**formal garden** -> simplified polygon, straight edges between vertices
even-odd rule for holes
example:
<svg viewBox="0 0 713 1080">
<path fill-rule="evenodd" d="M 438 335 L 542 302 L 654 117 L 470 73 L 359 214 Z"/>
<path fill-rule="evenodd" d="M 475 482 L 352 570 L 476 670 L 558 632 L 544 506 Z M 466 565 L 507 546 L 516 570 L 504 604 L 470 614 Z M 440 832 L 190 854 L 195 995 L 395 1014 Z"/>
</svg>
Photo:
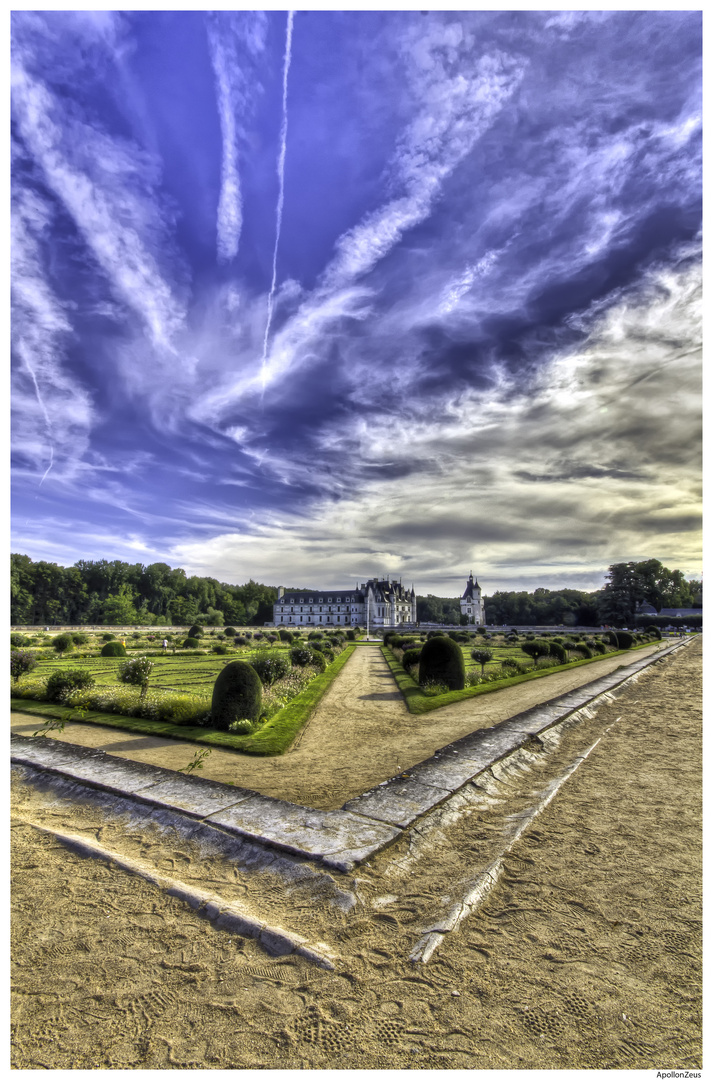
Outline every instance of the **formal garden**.
<svg viewBox="0 0 713 1080">
<path fill-rule="evenodd" d="M 651 626 L 642 631 L 609 630 L 599 633 L 519 632 L 514 629 L 493 633 L 482 626 L 474 631 L 448 631 L 432 630 L 425 634 L 402 634 L 388 631 L 384 636 L 384 655 L 411 712 L 421 714 L 469 697 L 551 674 L 556 670 L 595 662 L 599 659 L 649 645 L 663 637 L 659 628 Z"/>
<path fill-rule="evenodd" d="M 11 691 L 13 708 L 42 717 L 50 729 L 75 719 L 150 735 L 167 736 L 259 754 L 278 754 L 287 749 L 355 648 L 364 643 L 360 629 L 294 631 L 285 629 L 204 628 L 195 624 L 187 630 L 156 632 L 147 627 L 122 634 L 109 629 L 11 635 Z M 490 691 L 650 644 L 662 637 L 656 626 L 640 632 L 548 633 L 489 632 L 485 628 L 405 634 L 387 630 L 381 649 L 411 713 L 425 713 L 465 698 Z"/>
<path fill-rule="evenodd" d="M 11 633 L 11 691 L 13 707 L 45 718 L 60 725 L 70 719 L 97 723 L 151 735 L 171 736 L 261 754 L 283 753 L 352 652 L 360 632 L 356 629 L 298 632 L 227 628 L 213 631 L 194 626 L 183 632 L 154 633 L 144 630 L 121 635 L 112 631 L 73 631 L 56 635 Z"/>
</svg>

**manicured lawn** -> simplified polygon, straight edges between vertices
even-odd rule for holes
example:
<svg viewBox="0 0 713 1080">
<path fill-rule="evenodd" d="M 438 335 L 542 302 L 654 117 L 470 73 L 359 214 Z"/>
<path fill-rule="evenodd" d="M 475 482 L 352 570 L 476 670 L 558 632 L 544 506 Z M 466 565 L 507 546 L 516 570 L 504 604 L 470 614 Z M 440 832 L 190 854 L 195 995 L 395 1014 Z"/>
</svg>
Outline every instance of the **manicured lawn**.
<svg viewBox="0 0 713 1080">
<path fill-rule="evenodd" d="M 69 718 L 73 721 L 93 723 L 147 735 L 168 737 L 260 755 L 278 755 L 286 750 L 307 721 L 316 705 L 353 652 L 355 644 L 348 644 L 323 673 L 317 675 L 301 693 L 250 735 L 238 735 L 209 728 L 89 710 L 82 714 L 63 705 L 24 698 L 11 698 L 11 711 L 27 713 L 41 720 Z M 249 659 L 247 648 L 241 656 L 196 658 L 176 656 L 156 659 L 173 685 L 162 688 L 186 692 L 210 693 L 215 678 L 224 665 L 236 659 Z M 94 662 L 98 667 L 91 668 L 92 660 L 85 659 L 79 663 L 91 669 L 97 681 L 116 684 L 116 668 L 122 658 L 102 658 Z M 46 675 L 60 667 L 71 668 L 77 665 L 75 661 L 68 660 L 63 662 L 49 661 Z"/>
</svg>

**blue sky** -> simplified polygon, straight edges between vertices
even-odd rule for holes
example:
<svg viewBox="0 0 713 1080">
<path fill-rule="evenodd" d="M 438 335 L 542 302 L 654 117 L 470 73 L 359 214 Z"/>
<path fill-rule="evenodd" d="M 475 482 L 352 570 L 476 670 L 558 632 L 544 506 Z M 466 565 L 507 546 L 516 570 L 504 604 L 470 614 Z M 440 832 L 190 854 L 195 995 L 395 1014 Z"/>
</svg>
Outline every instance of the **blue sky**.
<svg viewBox="0 0 713 1080">
<path fill-rule="evenodd" d="M 609 563 L 654 557 L 689 574 L 700 573 L 701 307 L 701 14 L 695 11 L 287 12 L 16 12 L 12 13 L 13 550 L 68 565 L 83 557 L 165 562 L 224 581 L 324 586 L 390 573 L 426 592 L 453 596 L 473 568 L 484 589 L 599 588 Z"/>
</svg>

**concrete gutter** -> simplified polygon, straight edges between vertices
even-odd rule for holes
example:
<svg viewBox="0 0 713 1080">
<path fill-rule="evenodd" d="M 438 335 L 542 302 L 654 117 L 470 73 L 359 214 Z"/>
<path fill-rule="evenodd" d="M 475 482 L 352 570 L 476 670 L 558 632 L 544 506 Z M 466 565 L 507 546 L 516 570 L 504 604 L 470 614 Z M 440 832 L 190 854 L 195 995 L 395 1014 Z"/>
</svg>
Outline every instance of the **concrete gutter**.
<svg viewBox="0 0 713 1080">
<path fill-rule="evenodd" d="M 11 736 L 11 761 L 147 805 L 176 812 L 222 832 L 319 863 L 345 873 L 396 841 L 411 825 L 496 763 L 526 744 L 532 737 L 602 699 L 609 700 L 621 694 L 633 677 L 687 643 L 679 642 L 542 705 L 521 713 L 492 728 L 480 730 L 442 748 L 429 759 L 345 803 L 341 810 L 325 811 L 305 807 L 218 782 L 116 757 L 112 754 L 43 737 Z"/>
</svg>

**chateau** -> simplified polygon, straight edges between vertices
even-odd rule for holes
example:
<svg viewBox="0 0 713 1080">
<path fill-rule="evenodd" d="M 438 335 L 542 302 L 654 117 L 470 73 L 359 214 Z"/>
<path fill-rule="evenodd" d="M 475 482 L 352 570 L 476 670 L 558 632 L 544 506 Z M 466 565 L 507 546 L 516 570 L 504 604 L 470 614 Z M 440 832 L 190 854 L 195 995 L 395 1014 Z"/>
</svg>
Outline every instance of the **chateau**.
<svg viewBox="0 0 713 1080">
<path fill-rule="evenodd" d="M 410 590 L 402 586 L 401 582 L 373 579 L 352 588 L 324 590 L 303 590 L 286 592 L 283 587 L 278 587 L 278 597 L 273 610 L 273 621 L 275 626 L 367 626 L 370 630 L 392 628 L 416 622 L 416 595 L 412 585 Z"/>
<path fill-rule="evenodd" d="M 464 593 L 460 600 L 461 614 L 467 618 L 469 624 L 481 626 L 485 626 L 485 616 L 484 605 L 482 600 L 481 589 L 477 581 L 473 579 L 473 575 L 471 570 Z"/>
</svg>

